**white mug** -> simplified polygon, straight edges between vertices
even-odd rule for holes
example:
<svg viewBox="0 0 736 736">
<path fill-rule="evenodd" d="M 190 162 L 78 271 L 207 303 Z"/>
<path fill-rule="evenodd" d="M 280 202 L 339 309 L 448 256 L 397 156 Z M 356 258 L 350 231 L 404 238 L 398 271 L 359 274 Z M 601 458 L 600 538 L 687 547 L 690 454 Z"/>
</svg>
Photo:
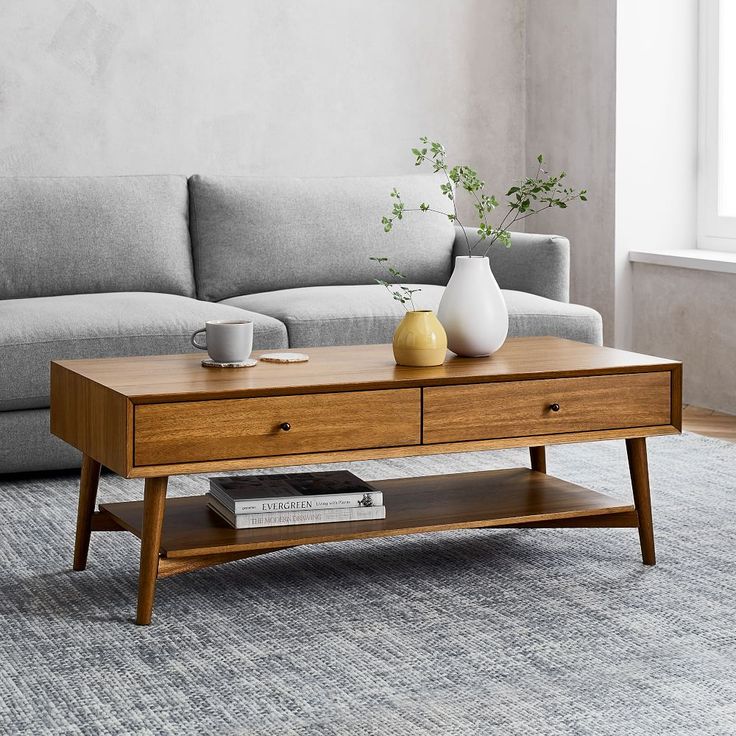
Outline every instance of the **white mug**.
<svg viewBox="0 0 736 736">
<path fill-rule="evenodd" d="M 195 332 L 191 338 L 191 342 L 194 347 L 201 350 L 207 350 L 210 358 L 217 363 L 238 363 L 246 361 L 251 354 L 253 341 L 253 322 L 248 320 L 214 320 L 205 322 L 206 327 Z M 205 332 L 205 342 L 201 345 L 197 340 L 197 336 Z"/>
</svg>

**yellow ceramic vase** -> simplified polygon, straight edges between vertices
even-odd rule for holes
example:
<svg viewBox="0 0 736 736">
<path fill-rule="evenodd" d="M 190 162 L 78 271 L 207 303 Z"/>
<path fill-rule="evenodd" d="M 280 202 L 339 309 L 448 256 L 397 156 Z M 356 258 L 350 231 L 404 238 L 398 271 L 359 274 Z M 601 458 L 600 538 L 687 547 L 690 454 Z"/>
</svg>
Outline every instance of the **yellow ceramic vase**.
<svg viewBox="0 0 736 736">
<path fill-rule="evenodd" d="M 447 337 L 444 329 L 434 313 L 430 310 L 408 311 L 393 335 L 393 352 L 397 364 L 407 366 L 438 366 L 444 362 L 447 349 Z"/>
</svg>

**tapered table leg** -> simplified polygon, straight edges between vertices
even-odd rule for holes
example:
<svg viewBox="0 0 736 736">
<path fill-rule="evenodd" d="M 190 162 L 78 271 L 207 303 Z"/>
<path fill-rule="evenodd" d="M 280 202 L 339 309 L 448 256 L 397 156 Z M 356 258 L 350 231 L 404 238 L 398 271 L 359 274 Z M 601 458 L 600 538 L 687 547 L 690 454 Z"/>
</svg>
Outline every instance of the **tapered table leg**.
<svg viewBox="0 0 736 736">
<path fill-rule="evenodd" d="M 136 623 L 140 625 L 147 625 L 151 622 L 159 560 L 161 533 L 164 515 L 168 477 L 147 478 L 145 482 L 143 516 L 137 610 Z"/>
<path fill-rule="evenodd" d="M 80 479 L 80 485 L 74 553 L 73 570 L 80 571 L 86 569 L 91 532 L 91 524 L 95 506 L 101 469 L 101 465 L 89 456 L 83 455 Z"/>
<path fill-rule="evenodd" d="M 627 453 L 634 499 L 638 517 L 638 529 L 643 562 L 646 565 L 652 565 L 656 563 L 652 516 L 646 444 L 645 438 L 634 438 L 626 440 Z"/>
<path fill-rule="evenodd" d="M 546 452 L 544 446 L 535 446 L 529 448 L 531 461 L 532 470 L 537 471 L 542 473 L 546 473 Z"/>
</svg>

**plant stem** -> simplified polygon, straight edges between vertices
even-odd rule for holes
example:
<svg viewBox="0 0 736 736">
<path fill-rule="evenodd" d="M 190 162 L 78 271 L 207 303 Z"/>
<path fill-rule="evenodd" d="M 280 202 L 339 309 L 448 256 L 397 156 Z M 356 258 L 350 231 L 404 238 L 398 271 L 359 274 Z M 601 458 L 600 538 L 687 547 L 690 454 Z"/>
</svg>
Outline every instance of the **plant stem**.
<svg viewBox="0 0 736 736">
<path fill-rule="evenodd" d="M 409 209 L 404 209 L 403 212 L 431 212 L 435 213 L 440 214 L 446 217 L 450 217 L 453 216 L 449 213 L 446 213 L 441 211 L 430 208 L 423 210 L 420 208 L 411 208 Z"/>
<path fill-rule="evenodd" d="M 447 172 L 447 165 L 445 162 L 443 157 L 443 162 L 442 170 L 446 177 L 448 182 L 453 189 L 453 196 L 451 200 L 453 205 L 454 221 L 456 223 L 461 227 L 468 249 L 469 257 L 473 254 L 471 249 L 465 226 L 459 220 L 455 196 L 454 185 Z"/>
<path fill-rule="evenodd" d="M 508 229 L 516 223 L 531 216 L 542 212 L 548 209 L 552 208 L 553 204 L 549 203 L 543 207 L 536 210 L 531 210 L 520 217 L 517 210 L 517 214 L 512 221 L 508 225 Z M 487 256 L 492 246 L 499 237 L 495 234 L 483 256 Z M 561 201 L 566 203 L 575 198 L 573 196 L 569 196 Z M 503 229 L 503 223 L 506 219 L 505 217 L 499 229 Z"/>
<path fill-rule="evenodd" d="M 397 292 L 393 291 L 391 285 L 385 285 L 386 290 L 387 289 L 388 293 L 392 295 L 392 298 Z M 403 300 L 399 300 L 402 306 L 405 309 L 405 313 L 409 311 L 405 304 Z M 413 300 L 412 302 L 412 308 L 413 306 Z"/>
<path fill-rule="evenodd" d="M 496 228 L 489 221 L 489 214 L 499 206 L 497 198 L 485 194 L 485 184 L 471 167 L 463 164 L 450 167 L 446 159 L 446 151 L 442 144 L 424 137 L 420 138 L 420 143 L 428 147 L 412 149 L 412 154 L 416 156 L 416 165 L 430 163 L 434 173 L 443 172 L 448 184 L 440 184 L 440 191 L 452 202 L 453 214 L 430 208 L 425 202 L 418 208 L 406 209 L 395 187 L 391 196 L 398 198 L 398 204 L 393 207 L 392 217 L 381 218 L 386 231 L 390 231 L 395 218 L 401 219 L 402 212 L 432 212 L 446 217 L 462 230 L 467 249 L 468 257 L 472 257 L 475 250 L 482 242 L 487 245 L 482 257 L 487 257 L 496 241 L 500 240 L 507 246 L 511 245 L 510 228 L 522 220 L 554 207 L 566 207 L 568 202 L 578 199 L 586 201 L 587 190 L 575 190 L 562 184 L 565 172 L 553 177 L 543 167 L 543 155 L 537 156 L 538 168 L 535 176 L 523 178 L 507 192 L 506 197 L 515 194 L 514 201 L 507 199 L 507 210 Z M 457 195 L 459 190 L 464 190 L 473 197 L 479 220 L 478 232 L 479 236 L 472 245 L 467 229 L 458 217 Z M 412 295 L 396 291 L 393 295 L 404 304 L 408 302 L 416 310 Z"/>
<path fill-rule="evenodd" d="M 454 222 L 461 227 L 468 249 L 469 256 L 472 256 L 472 251 L 465 227 L 459 219 L 454 191 L 453 196 L 451 200 L 453 207 Z M 454 185 L 447 172 L 447 165 L 444 159 L 444 152 L 443 155 L 441 169 L 445 175 L 449 184 L 454 188 Z M 421 155 L 422 161 L 427 161 L 431 160 L 425 155 Z M 432 212 L 436 210 L 428 210 Z"/>
</svg>

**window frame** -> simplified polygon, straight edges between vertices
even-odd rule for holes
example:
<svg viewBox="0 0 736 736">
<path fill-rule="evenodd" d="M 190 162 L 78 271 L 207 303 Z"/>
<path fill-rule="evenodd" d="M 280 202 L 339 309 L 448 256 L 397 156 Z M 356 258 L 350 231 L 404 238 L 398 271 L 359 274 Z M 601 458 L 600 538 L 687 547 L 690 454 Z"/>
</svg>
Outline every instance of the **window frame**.
<svg viewBox="0 0 736 736">
<path fill-rule="evenodd" d="M 699 73 L 698 214 L 697 248 L 732 252 L 736 252 L 736 217 L 723 216 L 718 214 L 719 157 L 719 35 L 720 0 L 699 0 Z"/>
</svg>

